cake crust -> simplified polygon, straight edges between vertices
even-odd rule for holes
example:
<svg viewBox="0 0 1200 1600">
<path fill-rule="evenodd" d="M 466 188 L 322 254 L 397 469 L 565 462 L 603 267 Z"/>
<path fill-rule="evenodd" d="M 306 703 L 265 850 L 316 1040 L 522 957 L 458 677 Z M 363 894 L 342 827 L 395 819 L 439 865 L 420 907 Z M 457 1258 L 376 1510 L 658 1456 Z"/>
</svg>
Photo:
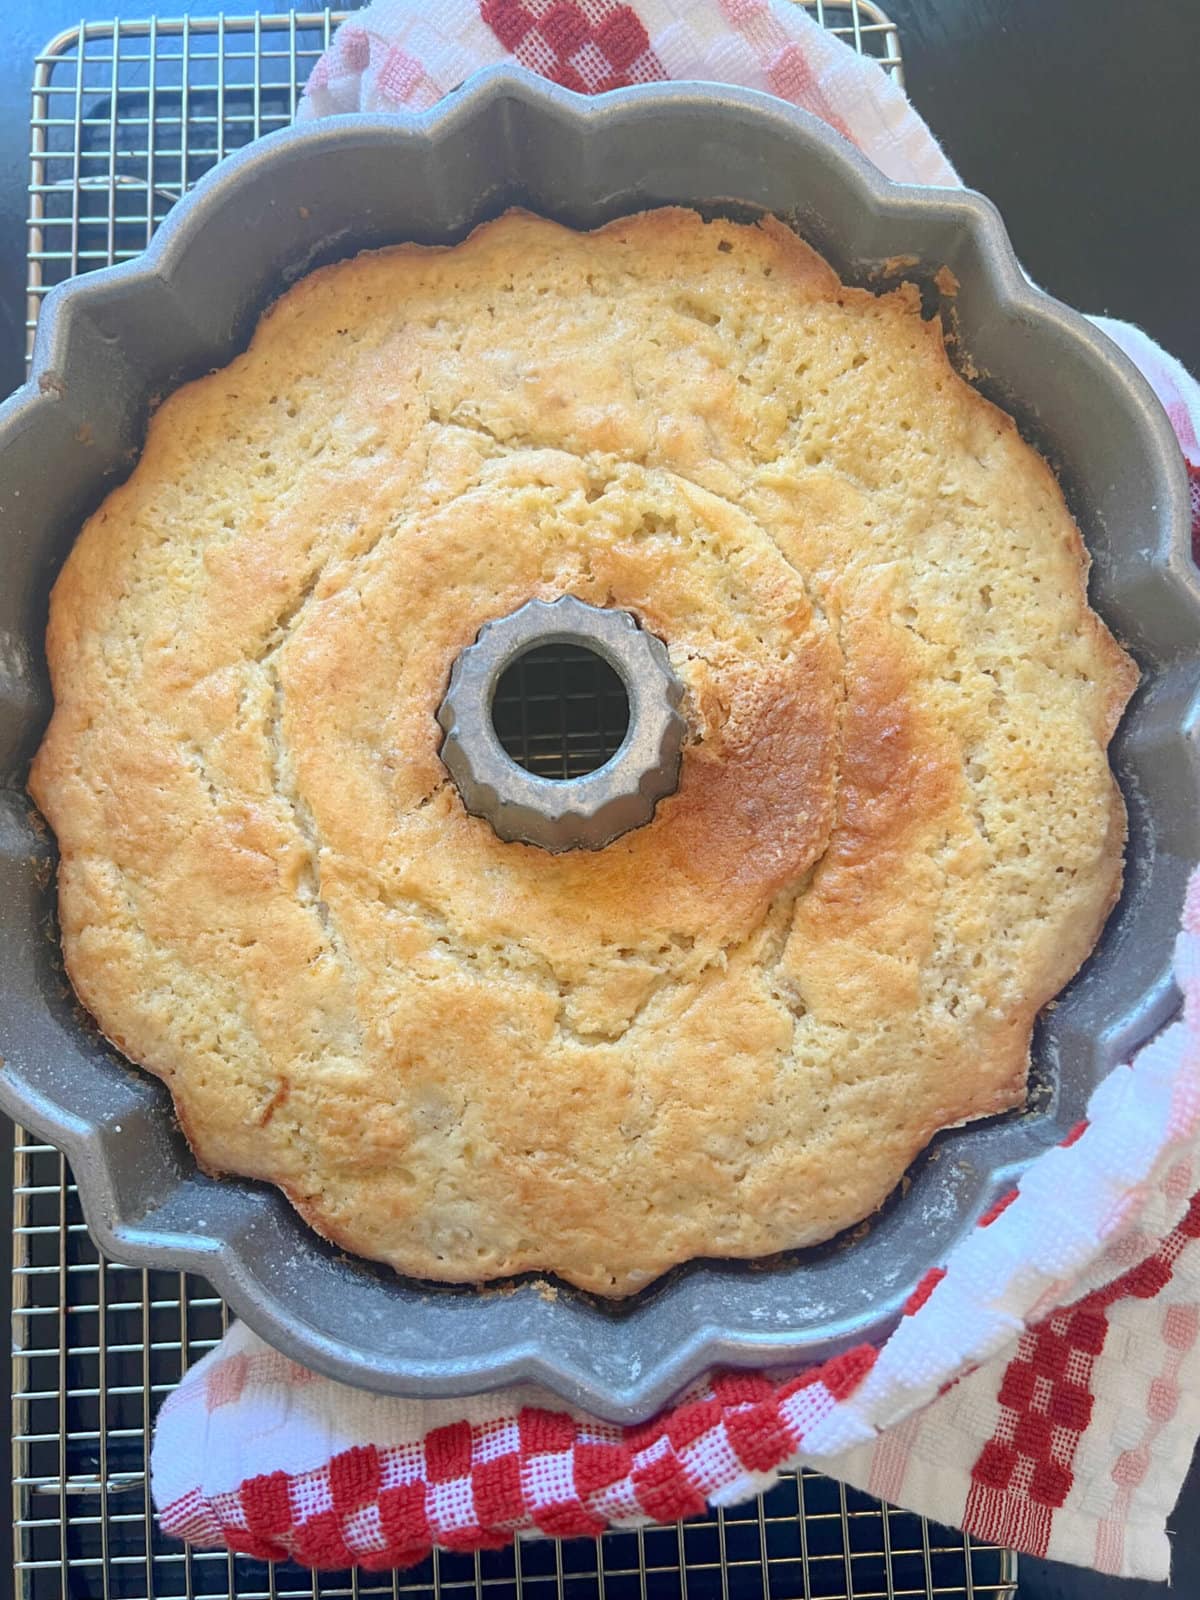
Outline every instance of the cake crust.
<svg viewBox="0 0 1200 1600">
<path fill-rule="evenodd" d="M 583 234 L 513 211 L 449 250 L 404 246 L 362 255 L 304 278 L 265 315 L 247 352 L 160 406 L 136 469 L 87 522 L 53 590 L 47 646 L 56 707 L 29 784 L 57 836 L 63 953 L 76 991 L 114 1045 L 169 1084 L 184 1132 L 205 1169 L 275 1182 L 317 1230 L 350 1250 L 420 1277 L 473 1283 L 536 1268 L 603 1295 L 626 1295 L 692 1256 L 752 1257 L 824 1240 L 875 1210 L 937 1129 L 1021 1103 L 1034 1019 L 1089 954 L 1120 889 L 1126 814 L 1105 753 L 1137 671 L 1086 601 L 1087 554 L 1052 473 L 1007 418 L 959 377 L 911 285 L 881 296 L 848 287 L 782 224 L 738 225 L 668 208 Z M 667 643 L 689 726 L 678 788 L 649 823 L 595 854 L 504 843 L 465 810 L 440 760 L 436 714 L 455 656 L 490 618 L 562 593 L 627 609 Z"/>
</svg>

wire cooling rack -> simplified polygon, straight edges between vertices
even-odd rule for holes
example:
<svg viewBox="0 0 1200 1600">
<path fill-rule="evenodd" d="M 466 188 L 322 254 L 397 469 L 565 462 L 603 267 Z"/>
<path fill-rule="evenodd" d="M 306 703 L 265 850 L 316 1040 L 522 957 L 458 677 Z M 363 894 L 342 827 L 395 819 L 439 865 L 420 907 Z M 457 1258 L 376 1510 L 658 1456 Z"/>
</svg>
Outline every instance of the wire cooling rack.
<svg viewBox="0 0 1200 1600">
<path fill-rule="evenodd" d="M 193 1276 L 125 1267 L 100 1257 L 87 1232 L 69 1170 L 59 1154 L 17 1128 L 14 1157 L 13 1328 L 14 1579 L 20 1600 L 145 1600 L 176 1595 L 198 1600 L 333 1600 L 333 1596 L 452 1597 L 495 1600 L 885 1600 L 922 1596 L 1010 1600 L 1016 1588 L 1016 1557 L 889 1508 L 812 1473 L 791 1474 L 757 1504 L 672 1526 L 565 1542 L 540 1540 L 476 1557 L 440 1554 L 412 1571 L 388 1575 L 325 1574 L 184 1550 L 155 1529 L 145 1472 L 152 1419 L 162 1398 L 226 1328 L 226 1309 L 209 1285 Z M 127 258 L 141 249 L 178 196 L 227 152 L 291 120 L 302 84 L 339 18 L 328 12 L 85 25 L 57 37 L 37 59 L 33 90 L 27 323 L 31 341 L 43 293 L 70 274 Z M 531 661 L 511 706 L 514 751 L 542 770 L 583 771 L 620 739 L 622 710 L 573 664 Z M 808 8 L 820 21 L 901 78 L 900 41 L 888 18 L 867 0 L 843 4 L 812 0 Z"/>
</svg>

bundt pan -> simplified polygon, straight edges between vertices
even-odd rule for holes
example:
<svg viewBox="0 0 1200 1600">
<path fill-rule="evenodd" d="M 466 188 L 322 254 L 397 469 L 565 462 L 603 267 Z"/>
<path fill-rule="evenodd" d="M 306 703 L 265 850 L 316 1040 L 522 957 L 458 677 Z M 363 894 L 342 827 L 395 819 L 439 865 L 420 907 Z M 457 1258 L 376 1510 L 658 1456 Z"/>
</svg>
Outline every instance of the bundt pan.
<svg viewBox="0 0 1200 1600">
<path fill-rule="evenodd" d="M 1172 1013 L 1171 949 L 1188 866 L 1200 858 L 1196 731 L 1200 710 L 1200 594 L 1188 554 L 1187 485 L 1165 414 L 1129 362 L 1081 317 L 1029 286 L 993 207 L 975 194 L 892 185 L 825 126 L 770 97 L 712 86 L 653 85 L 586 100 L 509 69 L 483 73 L 433 111 L 413 117 L 348 116 L 276 133 L 227 160 L 174 209 L 143 258 L 56 288 L 42 311 L 31 382 L 0 411 L 3 808 L 0 927 L 5 973 L 0 1035 L 0 1105 L 69 1156 L 95 1238 L 117 1260 L 202 1272 L 249 1324 L 290 1356 L 358 1386 L 405 1395 L 453 1395 L 529 1379 L 613 1419 L 639 1420 L 710 1364 L 806 1363 L 887 1332 L 912 1288 L 1036 1156 L 1079 1120 L 1094 1084 Z M 50 585 L 82 519 L 134 462 L 155 397 L 234 356 L 269 300 L 312 266 L 396 240 L 448 243 L 515 203 L 583 228 L 667 202 L 745 218 L 766 210 L 784 217 L 852 282 L 880 283 L 898 257 L 947 316 L 962 369 L 1011 413 L 1055 465 L 1093 556 L 1092 601 L 1139 663 L 1144 677 L 1112 750 L 1131 816 L 1126 889 L 1093 957 L 1039 1026 L 1027 1109 L 939 1136 L 877 1218 L 830 1245 L 755 1264 L 692 1262 L 617 1305 L 530 1281 L 483 1291 L 425 1285 L 347 1258 L 311 1232 L 273 1188 L 200 1174 L 176 1125 L 167 1091 L 108 1047 L 74 1001 L 59 958 L 54 909 L 54 845 L 23 792 L 28 765 L 51 711 L 42 644 Z M 934 274 L 946 265 L 958 289 L 943 305 Z"/>
</svg>

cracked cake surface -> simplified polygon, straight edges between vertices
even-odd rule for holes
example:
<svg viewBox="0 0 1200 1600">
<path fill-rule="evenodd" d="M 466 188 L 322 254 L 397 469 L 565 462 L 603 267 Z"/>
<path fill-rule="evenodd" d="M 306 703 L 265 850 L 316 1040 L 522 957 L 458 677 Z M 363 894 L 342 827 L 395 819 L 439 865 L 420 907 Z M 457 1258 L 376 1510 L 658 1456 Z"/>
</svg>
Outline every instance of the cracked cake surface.
<svg viewBox="0 0 1200 1600">
<path fill-rule="evenodd" d="M 603 1294 L 627 1294 L 691 1256 L 755 1256 L 823 1240 L 875 1210 L 938 1128 L 1015 1106 L 1024 1098 L 1033 1018 L 1089 953 L 1119 890 L 1126 817 L 1105 751 L 1137 673 L 1086 601 L 1087 554 L 1052 473 L 1007 417 L 957 376 L 913 286 L 879 296 L 849 287 L 783 224 L 738 225 L 671 208 L 581 233 L 514 211 L 449 249 L 402 246 L 361 255 L 304 278 L 265 315 L 246 354 L 168 398 L 152 419 L 140 463 L 87 522 L 54 587 L 47 644 L 56 708 L 29 785 L 58 838 L 62 944 L 71 981 L 109 1040 L 169 1084 L 184 1132 L 205 1168 L 278 1183 L 313 1226 L 348 1249 L 421 1277 L 472 1282 L 534 1268 Z M 440 760 L 436 714 L 455 657 L 489 619 L 563 593 L 627 610 L 666 643 L 689 723 L 679 786 L 648 823 L 598 852 L 552 853 L 500 840 L 464 807 Z"/>
</svg>

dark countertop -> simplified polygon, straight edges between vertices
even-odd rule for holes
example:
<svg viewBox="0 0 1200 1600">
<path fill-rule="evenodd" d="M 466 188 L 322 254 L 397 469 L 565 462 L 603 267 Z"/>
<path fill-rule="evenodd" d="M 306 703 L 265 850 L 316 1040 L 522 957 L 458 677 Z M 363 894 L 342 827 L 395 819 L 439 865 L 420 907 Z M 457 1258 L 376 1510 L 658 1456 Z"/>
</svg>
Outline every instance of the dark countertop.
<svg viewBox="0 0 1200 1600">
<path fill-rule="evenodd" d="M 1085 311 L 1137 321 L 1194 370 L 1200 369 L 1200 215 L 1194 172 L 1200 145 L 1200 5 L 1190 0 L 997 0 L 883 0 L 900 29 L 909 91 L 964 179 L 997 202 L 1025 267 L 1042 286 Z M 13 388 L 22 378 L 29 92 L 33 56 L 49 38 L 85 17 L 100 19 L 281 10 L 283 5 L 190 0 L 8 0 L 5 47 L 0 54 L 0 393 Z M 1116 1582 L 1056 1565 L 1022 1559 L 1021 1600 L 1164 1600 L 1164 1586 Z M 1200 1472 L 1195 1467 L 1176 1515 L 1174 1592 L 1184 1598 L 1200 1594 Z M 5 1186 L 0 1185 L 0 1204 L 12 1205 Z"/>
</svg>

